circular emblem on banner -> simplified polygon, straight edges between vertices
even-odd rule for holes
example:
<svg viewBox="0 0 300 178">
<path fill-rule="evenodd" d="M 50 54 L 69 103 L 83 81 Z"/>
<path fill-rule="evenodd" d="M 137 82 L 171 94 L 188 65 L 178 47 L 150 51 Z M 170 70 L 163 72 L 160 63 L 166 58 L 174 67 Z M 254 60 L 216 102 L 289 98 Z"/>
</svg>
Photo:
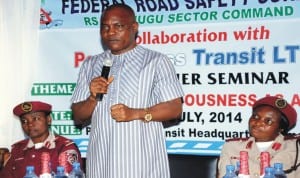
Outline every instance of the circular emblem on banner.
<svg viewBox="0 0 300 178">
<path fill-rule="evenodd" d="M 282 99 L 277 99 L 275 102 L 275 106 L 281 109 L 285 108 L 287 105 L 287 104 L 286 100 Z"/>
<path fill-rule="evenodd" d="M 25 104 L 24 102 L 21 106 L 21 108 L 24 112 L 28 112 L 32 111 L 32 104 L 27 102 Z"/>
</svg>

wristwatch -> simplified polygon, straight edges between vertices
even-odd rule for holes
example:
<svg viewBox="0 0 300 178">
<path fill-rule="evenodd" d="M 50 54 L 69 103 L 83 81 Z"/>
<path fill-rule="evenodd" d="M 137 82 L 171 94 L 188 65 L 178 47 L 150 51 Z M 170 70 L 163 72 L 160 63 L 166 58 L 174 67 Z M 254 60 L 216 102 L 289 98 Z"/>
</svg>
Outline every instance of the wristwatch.
<svg viewBox="0 0 300 178">
<path fill-rule="evenodd" d="M 149 111 L 149 108 L 146 108 L 144 109 L 145 111 L 144 121 L 146 122 L 150 122 L 152 119 L 152 115 Z"/>
</svg>

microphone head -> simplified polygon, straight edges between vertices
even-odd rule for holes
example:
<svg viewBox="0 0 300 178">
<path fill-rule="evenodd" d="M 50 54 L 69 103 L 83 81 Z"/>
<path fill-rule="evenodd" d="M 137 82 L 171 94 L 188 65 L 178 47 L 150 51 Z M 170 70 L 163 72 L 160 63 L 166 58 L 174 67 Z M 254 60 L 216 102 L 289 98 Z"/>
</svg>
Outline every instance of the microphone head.
<svg viewBox="0 0 300 178">
<path fill-rule="evenodd" d="M 113 63 L 113 62 L 110 58 L 106 58 L 105 60 L 104 58 L 104 66 L 106 66 L 111 67 Z"/>
</svg>

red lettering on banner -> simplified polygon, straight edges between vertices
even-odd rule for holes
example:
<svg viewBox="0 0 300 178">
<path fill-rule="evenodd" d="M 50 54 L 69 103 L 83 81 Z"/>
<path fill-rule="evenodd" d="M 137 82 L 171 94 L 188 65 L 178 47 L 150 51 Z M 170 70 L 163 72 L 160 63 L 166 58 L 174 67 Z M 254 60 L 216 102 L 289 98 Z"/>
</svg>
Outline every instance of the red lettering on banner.
<svg viewBox="0 0 300 178">
<path fill-rule="evenodd" d="M 237 94 L 230 93 L 228 94 L 195 94 L 189 93 L 184 96 L 184 104 L 187 106 L 210 106 L 208 107 L 215 106 L 219 106 L 234 107 L 238 106 L 241 107 L 248 106 L 252 107 L 255 101 L 260 98 L 255 94 L 254 93 L 248 94 L 243 93 Z M 296 106 L 300 107 L 300 95 L 298 94 L 293 94 L 291 100 L 287 100 L 291 105 L 295 107 Z M 264 96 L 274 96 L 283 98 L 287 99 L 289 98 L 285 98 L 283 94 L 282 94 L 276 93 L 278 94 L 267 94 Z"/>
<path fill-rule="evenodd" d="M 253 104 L 256 100 L 257 99 L 256 94 L 186 94 L 184 97 L 184 101 L 185 105 L 190 106 L 195 106 L 193 105 L 200 106 L 233 106 L 231 107 L 240 106 L 252 106 Z"/>
<path fill-rule="evenodd" d="M 295 107 L 296 106 L 298 106 L 299 108 L 300 104 L 300 95 L 298 94 L 294 94 L 293 96 L 290 104 Z"/>
<path fill-rule="evenodd" d="M 206 29 L 196 31 L 194 32 L 174 33 L 166 33 L 165 31 L 161 31 L 157 33 L 151 32 L 152 31 L 144 32 L 143 32 L 139 35 L 138 35 L 136 40 L 137 44 L 166 44 L 171 43 L 169 44 L 184 43 L 193 43 L 206 42 L 227 41 L 228 37 L 228 36 L 227 32 L 223 31 L 219 32 L 209 31 L 205 28 Z"/>
<path fill-rule="evenodd" d="M 91 57 L 89 56 L 85 57 L 85 53 L 81 52 L 75 52 L 74 55 L 74 66 L 75 68 L 79 67 L 81 62 L 82 62 L 87 58 Z"/>
<path fill-rule="evenodd" d="M 270 95 L 272 94 L 268 94 L 265 96 L 274 96 L 282 98 L 284 98 L 294 107 L 297 106 L 299 107 L 300 105 L 300 95 L 298 94 L 296 94 L 292 95 L 292 97 L 290 101 L 290 103 L 288 99 L 289 98 L 287 98 L 282 94 L 276 94 Z"/>
<path fill-rule="evenodd" d="M 266 94 L 266 96 L 274 96 L 282 98 L 284 98 L 283 94 Z"/>
</svg>

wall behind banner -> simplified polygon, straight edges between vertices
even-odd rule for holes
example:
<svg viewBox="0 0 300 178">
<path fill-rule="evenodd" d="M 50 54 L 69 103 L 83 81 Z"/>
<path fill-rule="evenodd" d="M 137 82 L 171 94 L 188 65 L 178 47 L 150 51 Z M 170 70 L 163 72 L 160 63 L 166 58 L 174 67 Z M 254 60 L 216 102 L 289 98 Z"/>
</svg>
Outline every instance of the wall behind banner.
<svg viewBox="0 0 300 178">
<path fill-rule="evenodd" d="M 15 105 L 23 101 L 30 98 L 30 94 L 33 78 L 33 71 L 36 67 L 35 65 L 37 57 L 38 36 L 39 22 L 40 14 L 39 16 L 40 2 L 38 1 L 23 1 L 21 4 L 19 0 L 12 0 L 8 1 L 0 1 L 0 60 L 1 58 L 0 73 L 1 88 L 0 97 L 0 147 L 5 147 L 10 148 L 10 145 L 20 139 L 24 138 L 19 120 L 13 115 L 12 110 Z"/>
<path fill-rule="evenodd" d="M 251 112 L 251 106 L 255 100 L 266 95 L 273 95 L 284 96 L 300 112 L 300 87 L 298 78 L 299 74 L 298 68 L 300 61 L 300 25 L 300 14 L 299 3 L 295 1 L 282 1 L 277 2 L 249 0 L 224 2 L 220 1 L 202 1 L 197 3 L 189 0 L 181 1 L 177 0 L 171 1 L 164 0 L 158 1 L 134 0 L 136 1 L 121 1 L 131 6 L 136 12 L 136 19 L 141 24 L 137 40 L 139 44 L 167 54 L 175 66 L 179 79 L 183 86 L 186 94 L 183 114 L 180 122 L 165 129 L 168 153 L 183 154 L 208 155 L 218 155 L 225 138 L 250 136 L 247 130 L 247 122 Z M 45 0 L 41 3 L 40 18 L 38 68 L 34 73 L 34 78 L 29 99 L 46 101 L 52 103 L 54 108 L 53 116 L 54 120 L 52 130 L 75 140 L 85 157 L 90 130 L 89 126 L 80 130 L 73 125 L 70 107 L 70 98 L 76 84 L 77 75 L 81 64 L 88 56 L 97 54 L 103 51 L 100 41 L 99 32 L 99 15 L 107 3 L 111 4 L 118 1 L 96 0 L 75 1 Z M 296 125 L 292 132 L 299 132 L 300 124 Z"/>
</svg>

